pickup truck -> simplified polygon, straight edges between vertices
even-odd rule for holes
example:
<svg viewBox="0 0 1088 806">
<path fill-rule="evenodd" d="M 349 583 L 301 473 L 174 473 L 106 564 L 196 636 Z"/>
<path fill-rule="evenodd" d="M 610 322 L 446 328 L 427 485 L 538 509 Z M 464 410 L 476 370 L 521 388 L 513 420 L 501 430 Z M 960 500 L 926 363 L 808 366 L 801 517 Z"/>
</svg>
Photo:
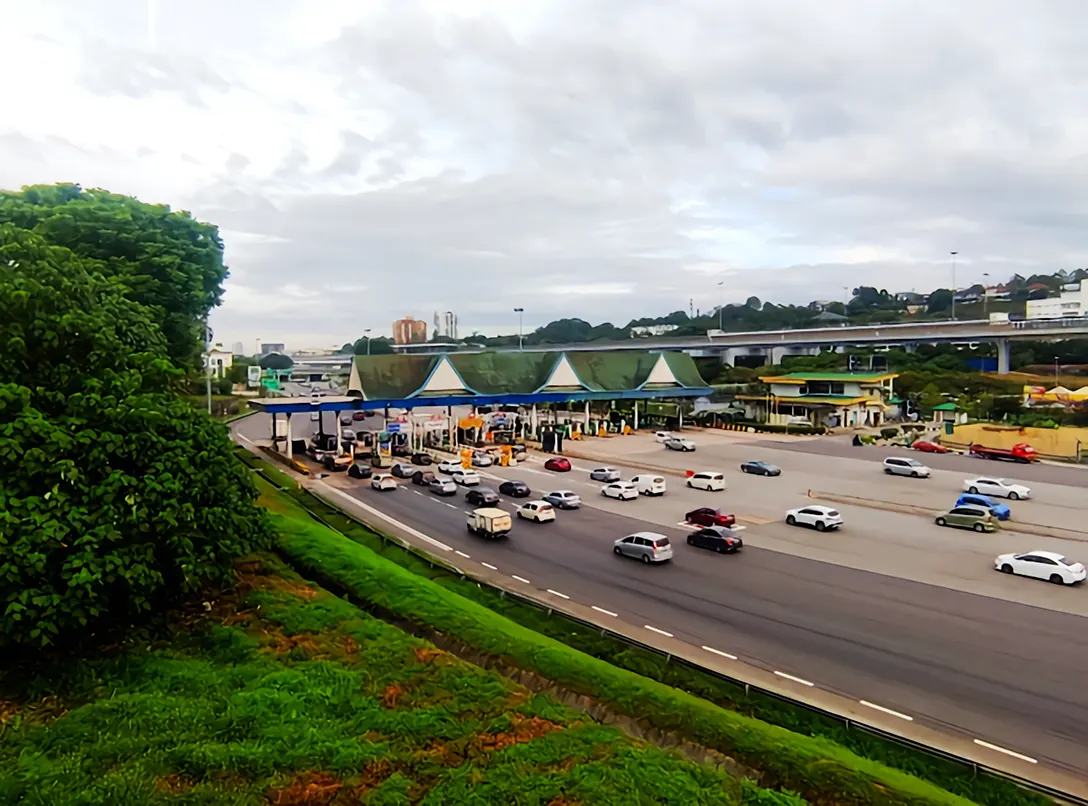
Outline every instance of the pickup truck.
<svg viewBox="0 0 1088 806">
<path fill-rule="evenodd" d="M 510 514 L 498 508 L 478 508 L 469 513 L 467 520 L 467 528 L 470 533 L 482 536 L 489 539 L 497 539 L 508 535 L 512 527 L 512 520 Z"/>
<path fill-rule="evenodd" d="M 1017 443 L 1009 449 L 997 448 L 991 448 L 975 444 L 969 446 L 970 455 L 988 459 L 1028 463 L 1039 461 L 1037 451 L 1030 445 L 1026 443 Z"/>
</svg>

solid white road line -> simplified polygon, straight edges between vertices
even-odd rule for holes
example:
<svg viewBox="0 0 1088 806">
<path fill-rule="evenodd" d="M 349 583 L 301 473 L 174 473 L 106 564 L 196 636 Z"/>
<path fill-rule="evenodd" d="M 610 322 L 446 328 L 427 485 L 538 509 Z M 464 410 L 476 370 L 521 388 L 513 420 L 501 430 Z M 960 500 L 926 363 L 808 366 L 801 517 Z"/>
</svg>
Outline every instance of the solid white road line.
<svg viewBox="0 0 1088 806">
<path fill-rule="evenodd" d="M 672 633 L 667 632 L 651 625 L 643 625 L 646 629 L 665 636 L 670 638 L 674 637 Z"/>
<path fill-rule="evenodd" d="M 526 584 L 531 584 L 529 580 L 517 575 L 512 575 L 513 579 Z"/>
<path fill-rule="evenodd" d="M 707 646 L 702 646 L 701 648 L 706 651 L 726 658 L 732 660 L 738 660 L 737 656 L 733 655 L 711 647 Z"/>
<path fill-rule="evenodd" d="M 913 717 L 894 710 L 870 702 L 865 700 L 859 700 L 860 704 L 873 709 L 902 719 L 908 721 L 913 721 Z"/>
<path fill-rule="evenodd" d="M 1036 759 L 979 739 L 974 739 L 973 742 L 977 745 L 996 752 L 1002 753 L 1026 762 L 1034 764 L 1039 763 Z"/>
<path fill-rule="evenodd" d="M 458 550 L 455 550 L 455 554 L 464 558 L 469 559 L 470 559 L 470 555 Z"/>
<path fill-rule="evenodd" d="M 485 562 L 481 562 L 481 565 L 492 570 L 498 570 L 496 566 L 490 564 Z"/>
<path fill-rule="evenodd" d="M 614 617 L 618 617 L 618 614 L 614 612 L 601 608 L 595 605 L 591 605 L 592 609 L 598 612 Z"/>
<path fill-rule="evenodd" d="M 806 680 L 792 675 L 775 670 L 773 673 L 778 676 L 809 687 L 815 686 L 812 682 Z"/>
<path fill-rule="evenodd" d="M 250 439 L 245 436 L 241 434 L 236 432 L 238 438 L 248 444 L 253 445 L 254 443 Z"/>
<path fill-rule="evenodd" d="M 570 597 L 563 593 L 556 591 L 552 589 L 546 589 L 547 592 L 560 597 L 564 599 L 570 599 Z"/>
<path fill-rule="evenodd" d="M 448 507 L 452 509 L 457 509 L 457 506 L 455 505 L 443 502 Z"/>
<path fill-rule="evenodd" d="M 334 494 L 360 507 L 369 513 L 427 543 L 446 551 L 454 551 L 451 547 L 411 527 L 375 508 L 353 497 L 334 487 L 324 484 L 325 488 Z"/>
<path fill-rule="evenodd" d="M 413 490 L 414 493 L 421 496 L 424 494 L 422 492 L 417 490 Z"/>
</svg>

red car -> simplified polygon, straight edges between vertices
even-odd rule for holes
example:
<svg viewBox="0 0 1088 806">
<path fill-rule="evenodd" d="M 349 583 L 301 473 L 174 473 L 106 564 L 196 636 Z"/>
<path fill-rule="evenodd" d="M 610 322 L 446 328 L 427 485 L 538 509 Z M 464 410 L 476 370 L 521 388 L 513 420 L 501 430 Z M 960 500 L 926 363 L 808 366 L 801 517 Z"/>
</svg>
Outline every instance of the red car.
<svg viewBox="0 0 1088 806">
<path fill-rule="evenodd" d="M 734 514 L 726 513 L 721 513 L 719 510 L 708 507 L 704 507 L 688 512 L 684 519 L 689 523 L 702 526 L 712 526 L 731 527 L 735 525 L 736 519 Z"/>
<path fill-rule="evenodd" d="M 572 468 L 570 461 L 568 459 L 561 457 L 555 457 L 546 461 L 544 466 L 546 470 L 557 472 L 569 472 Z"/>
<path fill-rule="evenodd" d="M 918 440 L 913 443 L 911 447 L 915 450 L 923 452 L 942 454 L 948 453 L 949 449 L 943 446 L 933 442 L 922 440 Z"/>
</svg>

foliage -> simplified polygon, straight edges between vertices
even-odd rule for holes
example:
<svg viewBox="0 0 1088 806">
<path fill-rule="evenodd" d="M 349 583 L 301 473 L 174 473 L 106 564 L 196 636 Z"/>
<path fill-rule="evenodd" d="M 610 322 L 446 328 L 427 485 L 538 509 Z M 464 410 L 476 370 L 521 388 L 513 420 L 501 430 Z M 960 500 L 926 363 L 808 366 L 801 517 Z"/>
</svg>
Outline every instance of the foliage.
<svg viewBox="0 0 1088 806">
<path fill-rule="evenodd" d="M 735 420 L 733 424 L 744 427 L 750 427 L 762 432 L 800 435 L 818 435 L 826 433 L 826 427 L 821 425 L 815 426 L 808 424 L 799 424 L 781 425 L 742 420 Z"/>
<path fill-rule="evenodd" d="M 213 602 L 211 613 L 183 611 L 176 621 L 177 634 L 151 648 L 131 645 L 118 655 L 59 670 L 4 694 L 19 707 L 0 737 L 0 801 L 11 806 L 48 802 L 51 806 L 204 803 L 575 803 L 597 805 L 678 802 L 707 805 L 802 806 L 802 802 L 644 744 L 493 673 L 462 661 L 375 618 L 292 573 L 272 556 L 241 564 L 238 585 Z M 43 710 L 58 697 L 38 698 L 43 690 L 59 696 L 67 712 Z"/>
<path fill-rule="evenodd" d="M 78 255 L 96 261 L 98 271 L 121 282 L 129 299 L 148 307 L 166 339 L 168 355 L 177 366 L 192 369 L 198 368 L 202 348 L 201 325 L 211 310 L 219 304 L 228 272 L 223 262 L 223 246 L 216 227 L 194 220 L 187 212 L 171 211 L 167 205 L 148 205 L 132 198 L 99 190 L 84 190 L 73 184 L 27 186 L 20 192 L 0 192 L 0 225 L 9 223 L 21 229 L 34 230 L 50 243 L 69 248 Z"/>
<path fill-rule="evenodd" d="M 35 233 L 0 224 L 0 297 L 5 307 L 0 323 L 0 620 L 0 647 L 52 644 L 94 639 L 102 630 L 137 615 L 153 613 L 163 601 L 213 580 L 229 568 L 231 558 L 268 540 L 266 520 L 256 505 L 253 483 L 236 462 L 224 429 L 168 390 L 180 373 L 167 360 L 169 346 L 147 309 L 129 299 L 123 282 L 93 272 L 102 264 L 46 242 Z"/>
<path fill-rule="evenodd" d="M 899 428 L 894 426 L 887 426 L 889 427 L 881 428 L 880 432 L 879 432 L 882 438 L 887 439 L 891 439 L 899 434 Z"/>
<path fill-rule="evenodd" d="M 287 370 L 293 368 L 294 362 L 289 356 L 278 353 L 271 353 L 261 357 L 259 364 L 262 369 L 281 370 Z"/>
<path fill-rule="evenodd" d="M 364 337 L 357 340 L 353 343 L 347 343 L 342 346 L 341 350 L 341 354 L 368 355 L 376 355 L 391 354 L 395 352 L 393 348 L 394 340 L 382 337 L 371 338 Z"/>
</svg>

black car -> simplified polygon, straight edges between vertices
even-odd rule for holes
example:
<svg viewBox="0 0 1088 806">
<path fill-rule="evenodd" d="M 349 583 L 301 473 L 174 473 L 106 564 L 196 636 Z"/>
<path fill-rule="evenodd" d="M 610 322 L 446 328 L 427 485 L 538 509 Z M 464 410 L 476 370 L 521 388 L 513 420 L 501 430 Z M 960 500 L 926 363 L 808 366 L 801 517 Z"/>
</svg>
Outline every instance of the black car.
<svg viewBox="0 0 1088 806">
<path fill-rule="evenodd" d="M 516 498 L 522 498 L 531 496 L 531 490 L 528 485 L 524 482 L 516 480 L 509 480 L 501 483 L 498 490 L 501 494 Z"/>
<path fill-rule="evenodd" d="M 779 476 L 782 472 L 779 467 L 770 463 L 762 461 L 749 461 L 741 464 L 740 468 L 742 472 L 750 474 L 766 476 Z"/>
<path fill-rule="evenodd" d="M 729 528 L 718 526 L 711 526 L 699 529 L 689 534 L 687 538 L 687 543 L 693 546 L 704 548 L 721 553 L 732 553 L 738 551 L 743 545 L 741 538 Z"/>
<path fill-rule="evenodd" d="M 412 484 L 420 486 L 428 486 L 436 478 L 434 473 L 427 471 L 416 471 L 412 476 Z"/>
<path fill-rule="evenodd" d="M 395 463 L 392 467 L 390 472 L 394 477 L 401 478 L 411 478 L 415 472 L 417 472 L 413 466 L 405 463 Z"/>
<path fill-rule="evenodd" d="M 372 477 L 373 473 L 373 469 L 369 466 L 353 463 L 348 469 L 348 475 L 353 478 L 362 479 L 367 479 Z"/>
<path fill-rule="evenodd" d="M 478 506 L 488 506 L 499 502 L 499 497 L 497 493 L 491 489 L 478 487 L 471 490 L 467 493 L 465 498 L 468 503 Z"/>
<path fill-rule="evenodd" d="M 411 459 L 412 464 L 416 465 L 427 466 L 431 465 L 433 462 L 432 456 L 428 453 L 424 452 L 416 452 L 412 454 Z"/>
</svg>

